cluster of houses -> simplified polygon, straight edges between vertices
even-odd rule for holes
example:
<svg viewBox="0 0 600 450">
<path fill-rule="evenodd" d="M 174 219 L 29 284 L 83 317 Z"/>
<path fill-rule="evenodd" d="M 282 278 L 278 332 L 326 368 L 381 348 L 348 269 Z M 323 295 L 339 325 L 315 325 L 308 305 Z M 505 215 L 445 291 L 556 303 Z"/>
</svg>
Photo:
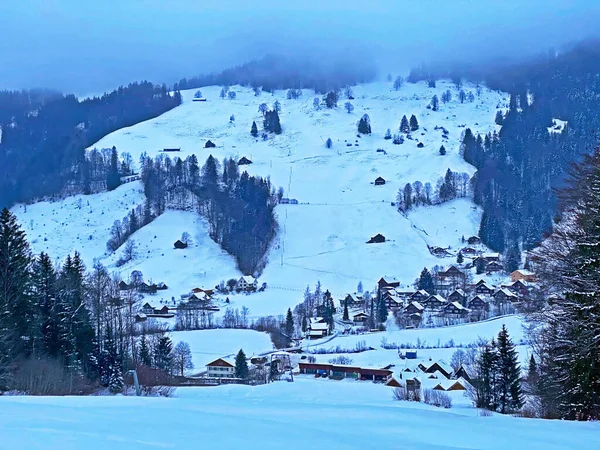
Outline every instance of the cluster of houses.
<svg viewBox="0 0 600 450">
<path fill-rule="evenodd" d="M 464 391 L 468 389 L 471 381 L 471 377 L 464 366 L 460 366 L 455 372 L 452 367 L 442 360 L 433 362 L 429 361 L 404 368 L 398 375 L 399 381 L 392 377 L 388 380 L 386 384 L 394 387 L 405 386 L 408 391 L 417 390 L 425 387 L 441 391 Z"/>
<path fill-rule="evenodd" d="M 154 294 L 158 291 L 168 289 L 168 286 L 164 283 L 161 282 L 156 284 L 152 283 L 149 284 L 145 282 L 133 283 L 128 284 L 124 281 L 120 281 L 118 284 L 119 293 L 121 298 L 127 298 L 131 293 L 136 292 L 142 294 Z"/>
</svg>

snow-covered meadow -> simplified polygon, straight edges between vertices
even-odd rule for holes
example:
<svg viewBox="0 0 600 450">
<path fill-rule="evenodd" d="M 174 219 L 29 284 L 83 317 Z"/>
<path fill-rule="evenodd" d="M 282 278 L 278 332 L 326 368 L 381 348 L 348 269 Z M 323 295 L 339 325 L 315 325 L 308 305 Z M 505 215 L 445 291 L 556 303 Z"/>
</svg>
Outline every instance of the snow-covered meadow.
<svg viewBox="0 0 600 450">
<path fill-rule="evenodd" d="M 356 389 L 357 382 L 326 381 L 318 383 L 300 378 L 293 383 L 280 382 L 256 387 L 235 385 L 212 388 L 178 388 L 175 398 L 98 397 L 0 397 L 0 446 L 11 450 L 58 449 L 100 449 L 197 448 L 211 445 L 226 449 L 275 449 L 288 448 L 291 442 L 297 448 L 330 449 L 383 448 L 418 449 L 536 449 L 551 450 L 593 447 L 600 434 L 600 426 L 594 422 L 572 422 L 514 418 L 509 416 L 479 417 L 476 409 L 464 407 L 458 398 L 453 408 L 447 410 L 410 402 L 392 401 L 392 388 L 363 382 L 361 389 Z"/>
<path fill-rule="evenodd" d="M 435 89 L 421 83 L 404 85 L 400 91 L 391 90 L 391 83 L 371 83 L 354 87 L 353 113 L 346 113 L 341 99 L 338 109 L 313 109 L 314 92 L 305 90 L 299 100 L 287 100 L 284 91 L 255 97 L 251 89 L 235 86 L 236 100 L 219 99 L 220 86 L 202 88 L 206 102 L 192 102 L 195 90 L 184 91 L 182 105 L 156 118 L 110 134 L 93 146 L 99 148 L 116 146 L 119 152 L 130 152 L 135 162 L 143 151 L 155 156 L 164 148 L 182 148 L 176 155 L 184 158 L 194 152 L 202 163 L 211 152 L 216 158 L 247 156 L 254 164 L 243 167 L 251 173 L 270 177 L 274 185 L 284 187 L 286 197 L 298 199 L 299 204 L 281 205 L 275 208 L 281 228 L 268 256 L 268 263 L 259 281 L 270 285 L 264 293 L 230 296 L 232 308 L 249 307 L 252 315 L 281 314 L 301 300 L 303 288 L 319 281 L 338 298 L 355 289 L 359 280 L 370 290 L 381 275 L 397 277 L 404 285 L 411 283 L 424 266 L 453 263 L 454 257 L 442 261 L 428 253 L 427 244 L 457 249 L 461 237 L 477 233 L 480 213 L 468 199 L 460 199 L 441 205 L 416 209 L 405 217 L 391 206 L 400 187 L 415 181 L 435 183 L 448 169 L 471 174 L 475 171 L 459 155 L 460 140 L 466 126 L 481 134 L 499 129 L 493 122 L 497 109 L 507 107 L 507 95 L 483 88 L 473 103 L 460 103 L 454 85 L 440 81 Z M 140 182 L 131 182 L 112 192 L 12 208 L 31 240 L 34 252 L 46 251 L 59 261 L 70 251 L 80 250 L 89 269 L 95 258 L 126 279 L 132 270 L 141 270 L 146 279 L 165 282 L 170 288 L 149 299 L 155 304 L 169 301 L 197 286 L 211 289 L 222 280 L 239 277 L 234 260 L 209 239 L 203 220 L 192 213 L 170 211 L 130 237 L 137 243 L 137 258 L 119 269 L 115 265 L 121 250 L 109 255 L 104 247 L 113 221 L 122 219 L 131 209 L 144 201 Z M 264 141 L 252 138 L 249 132 L 252 120 L 261 125 L 260 103 L 272 104 L 280 101 L 283 134 Z M 388 128 L 397 133 L 402 115 L 416 115 L 421 128 L 400 146 L 382 138 Z M 435 112 L 426 108 L 435 93 L 439 96 L 449 88 L 455 98 Z M 365 112 L 370 115 L 373 135 L 357 137 L 356 122 Z M 183 251 L 173 250 L 173 243 L 185 230 L 192 235 L 195 245 Z M 365 244 L 368 239 L 379 232 L 388 239 L 384 244 Z M 387 180 L 383 187 L 372 184 L 379 175 Z M 203 149 L 208 138 L 217 144 L 217 148 Z M 334 147 L 328 150 L 323 143 L 330 136 Z M 476 94 L 476 87 L 468 84 L 463 88 Z M 438 154 L 442 143 L 448 154 Z M 440 127 L 447 129 L 448 137 L 444 138 Z"/>
</svg>

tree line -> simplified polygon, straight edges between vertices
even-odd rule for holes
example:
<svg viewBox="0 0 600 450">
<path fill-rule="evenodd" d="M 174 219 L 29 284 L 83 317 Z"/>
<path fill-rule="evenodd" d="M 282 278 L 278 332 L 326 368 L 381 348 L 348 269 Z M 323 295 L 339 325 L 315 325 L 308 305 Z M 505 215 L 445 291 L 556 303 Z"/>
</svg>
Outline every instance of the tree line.
<svg viewBox="0 0 600 450">
<path fill-rule="evenodd" d="M 399 210 L 403 212 L 408 211 L 414 207 L 436 204 L 440 204 L 458 198 L 468 197 L 470 190 L 470 176 L 466 173 L 457 173 L 447 169 L 445 176 L 438 179 L 434 189 L 430 182 L 423 183 L 419 181 L 408 183 L 398 191 L 396 199 L 396 205 Z"/>
<path fill-rule="evenodd" d="M 0 142 L 0 206 L 10 206 L 17 202 L 28 202 L 40 197 L 61 195 L 71 184 L 78 184 L 85 176 L 85 149 L 106 135 L 116 130 L 157 116 L 181 104 L 180 92 L 171 93 L 165 85 L 158 86 L 148 82 L 128 84 L 102 96 L 79 100 L 75 96 L 43 91 L 4 91 L 0 93 L 0 124 L 3 133 Z"/>
</svg>

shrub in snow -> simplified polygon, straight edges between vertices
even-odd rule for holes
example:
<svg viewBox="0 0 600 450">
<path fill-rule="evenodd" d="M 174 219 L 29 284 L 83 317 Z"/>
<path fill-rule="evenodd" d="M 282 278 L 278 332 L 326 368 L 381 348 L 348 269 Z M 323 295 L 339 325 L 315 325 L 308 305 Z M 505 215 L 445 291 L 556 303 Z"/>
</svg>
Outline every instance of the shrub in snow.
<svg viewBox="0 0 600 450">
<path fill-rule="evenodd" d="M 342 355 L 329 359 L 328 363 L 332 364 L 349 365 L 353 363 L 352 359 L 346 356 Z"/>
<path fill-rule="evenodd" d="M 430 389 L 425 389 L 423 392 L 423 399 L 424 403 L 439 407 L 451 408 L 452 404 L 452 401 L 449 395 L 442 391 Z"/>
</svg>

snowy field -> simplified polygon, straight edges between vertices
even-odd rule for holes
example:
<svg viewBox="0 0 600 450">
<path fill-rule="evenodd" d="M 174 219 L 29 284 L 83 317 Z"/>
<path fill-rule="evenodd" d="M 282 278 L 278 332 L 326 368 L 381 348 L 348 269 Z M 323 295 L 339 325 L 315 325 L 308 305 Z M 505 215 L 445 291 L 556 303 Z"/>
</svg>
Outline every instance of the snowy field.
<svg viewBox="0 0 600 450">
<path fill-rule="evenodd" d="M 600 424 L 515 418 L 508 416 L 479 417 L 476 410 L 466 406 L 466 400 L 455 399 L 453 409 L 445 410 L 420 404 L 392 401 L 392 388 L 369 383 L 349 382 L 328 382 L 316 383 L 300 378 L 293 383 L 280 382 L 258 387 L 236 386 L 223 386 L 216 388 L 178 388 L 176 398 L 94 397 L 0 397 L 0 447 L 13 450 L 58 449 L 164 449 L 201 448 L 212 444 L 224 449 L 280 449 L 289 447 L 319 449 L 359 449 L 382 448 L 407 449 L 529 449 L 556 450 L 594 447 L 600 433 Z"/>
<path fill-rule="evenodd" d="M 173 342 L 174 346 L 180 341 L 184 341 L 189 344 L 192 352 L 192 361 L 194 365 L 194 369 L 189 372 L 193 373 L 197 373 L 205 371 L 205 365 L 214 360 L 221 357 L 225 357 L 233 359 L 239 350 L 243 349 L 245 354 L 249 358 L 254 355 L 274 350 L 270 337 L 267 333 L 263 333 L 251 330 L 227 329 L 214 329 L 212 330 L 184 331 L 171 333 L 170 336 Z"/>
<path fill-rule="evenodd" d="M 251 173 L 270 177 L 275 187 L 284 187 L 285 196 L 299 200 L 299 205 L 281 205 L 276 208 L 280 229 L 260 280 L 270 286 L 263 294 L 230 296 L 232 308 L 250 307 L 251 317 L 282 313 L 302 300 L 302 293 L 307 285 L 314 286 L 318 279 L 337 299 L 354 290 L 360 280 L 369 291 L 382 275 L 397 277 L 405 286 L 412 283 L 424 266 L 454 263 L 455 256 L 440 260 L 429 253 L 426 244 L 452 248 L 451 252 L 457 251 L 462 236 L 476 235 L 481 214 L 469 199 L 461 199 L 442 205 L 417 209 L 405 217 L 389 204 L 395 200 L 398 189 L 417 180 L 434 185 L 447 169 L 472 174 L 475 170 L 459 156 L 460 138 L 466 126 L 481 134 L 500 129 L 493 121 L 498 108 L 507 108 L 507 95 L 485 89 L 472 103 L 460 104 L 455 87 L 448 82 L 439 82 L 436 89 L 427 87 L 425 83 L 407 84 L 398 92 L 391 90 L 391 83 L 372 83 L 354 87 L 354 111 L 350 115 L 343 109 L 344 98 L 337 109 L 313 109 L 314 92 L 305 90 L 299 100 L 286 100 L 284 90 L 255 97 L 250 89 L 236 86 L 237 100 L 219 99 L 220 86 L 201 89 L 208 102 L 192 102 L 195 90 L 183 91 L 184 104 L 156 118 L 110 134 L 93 146 L 99 148 L 116 146 L 119 152 L 129 152 L 136 162 L 143 151 L 156 156 L 163 147 L 181 147 L 180 158 L 195 153 L 202 164 L 210 152 L 202 147 L 209 138 L 218 146 L 209 150 L 217 158 L 246 156 L 255 163 L 244 168 Z M 131 208 L 143 202 L 140 182 L 132 182 L 110 193 L 72 197 L 60 202 L 46 202 L 13 208 L 31 240 L 34 252 L 46 251 L 59 261 L 75 248 L 81 252 L 89 269 L 96 257 L 126 280 L 133 269 L 141 270 L 147 280 L 165 282 L 170 288 L 148 299 L 153 305 L 172 300 L 196 287 L 212 288 L 221 281 L 240 276 L 233 259 L 209 239 L 204 222 L 193 213 L 169 212 L 130 237 L 138 244 L 137 258 L 119 269 L 114 265 L 121 253 L 107 254 L 105 246 L 112 223 L 123 218 Z M 258 105 L 263 102 L 271 106 L 276 100 L 280 102 L 283 134 L 265 141 L 252 139 L 249 130 L 253 120 L 262 125 Z M 416 115 L 421 128 L 400 146 L 382 138 L 389 127 L 396 134 L 402 115 Z M 356 121 L 365 113 L 370 115 L 373 132 L 372 136 L 356 137 Z M 452 90 L 454 99 L 434 112 L 426 108 L 435 93 L 439 98 L 446 89 Z M 183 251 L 175 251 L 172 244 L 185 230 L 193 236 L 194 246 Z M 388 240 L 381 244 L 365 244 L 368 239 L 381 232 Z M 379 175 L 387 180 L 383 187 L 372 184 Z M 334 147 L 328 150 L 323 143 L 330 136 Z M 445 140 L 436 126 L 449 130 Z M 442 143 L 448 152 L 444 157 L 438 154 Z M 476 92 L 475 86 L 467 85 L 464 90 Z"/>
</svg>

